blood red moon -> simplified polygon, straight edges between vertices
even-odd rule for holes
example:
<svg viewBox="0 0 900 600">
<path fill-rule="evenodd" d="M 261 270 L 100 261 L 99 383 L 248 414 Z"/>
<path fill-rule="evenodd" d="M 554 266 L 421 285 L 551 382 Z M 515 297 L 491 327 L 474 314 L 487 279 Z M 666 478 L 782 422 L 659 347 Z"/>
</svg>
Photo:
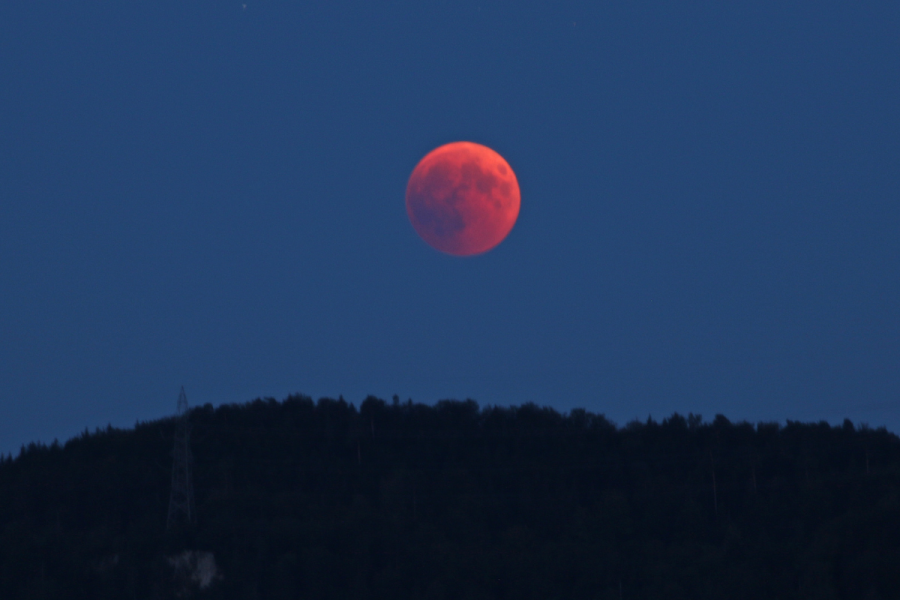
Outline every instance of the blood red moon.
<svg viewBox="0 0 900 600">
<path fill-rule="evenodd" d="M 520 190 L 515 174 L 503 157 L 488 147 L 470 142 L 455 142 L 438 147 L 423 157 L 411 174 L 406 191 L 406 209 L 412 225 L 422 239 L 437 250 L 456 256 L 469 256 L 487 252 L 503 241 L 515 224 L 520 208 Z"/>
</svg>

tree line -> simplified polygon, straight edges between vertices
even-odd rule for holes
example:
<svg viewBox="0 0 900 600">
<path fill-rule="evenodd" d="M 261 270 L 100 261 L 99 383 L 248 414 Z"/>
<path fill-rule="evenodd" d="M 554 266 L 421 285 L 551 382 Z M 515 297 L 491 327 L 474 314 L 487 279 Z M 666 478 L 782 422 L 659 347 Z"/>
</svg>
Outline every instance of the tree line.
<svg viewBox="0 0 900 600">
<path fill-rule="evenodd" d="M 357 407 L 345 401 L 296 395 L 281 401 L 262 399 L 246 404 L 196 407 L 189 412 L 196 521 L 166 530 L 175 419 L 87 432 L 62 444 L 32 444 L 0 462 L 0 598 L 14 598 L 422 599 L 547 599 L 894 598 L 900 592 L 900 440 L 891 432 L 850 423 L 733 423 L 720 414 L 708 422 L 693 414 L 618 425 L 583 409 L 564 413 L 534 404 L 483 408 L 473 401 L 443 401 L 433 405 L 368 398 Z M 176 565 L 184 550 L 202 551 L 215 558 L 215 577 L 204 580 Z"/>
</svg>

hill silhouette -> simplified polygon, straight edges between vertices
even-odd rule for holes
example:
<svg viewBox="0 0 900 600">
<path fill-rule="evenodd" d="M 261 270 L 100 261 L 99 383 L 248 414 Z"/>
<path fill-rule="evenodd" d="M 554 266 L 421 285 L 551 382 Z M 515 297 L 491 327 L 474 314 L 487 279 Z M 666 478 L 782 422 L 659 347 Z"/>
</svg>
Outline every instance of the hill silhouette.
<svg viewBox="0 0 900 600">
<path fill-rule="evenodd" d="M 616 426 L 601 416 L 578 409 L 565 414 L 531 404 L 508 408 L 480 407 L 473 401 L 442 401 L 433 406 L 367 398 L 358 408 L 344 401 L 292 396 L 281 402 L 269 399 L 238 405 L 196 407 L 190 413 L 197 521 L 166 532 L 174 419 L 85 433 L 61 445 L 31 445 L 0 463 L 0 598 L 423 599 L 584 599 L 897 598 L 900 580 L 900 438 L 885 430 L 823 423 L 731 423 L 721 414 L 709 423 L 691 414 Z"/>
</svg>

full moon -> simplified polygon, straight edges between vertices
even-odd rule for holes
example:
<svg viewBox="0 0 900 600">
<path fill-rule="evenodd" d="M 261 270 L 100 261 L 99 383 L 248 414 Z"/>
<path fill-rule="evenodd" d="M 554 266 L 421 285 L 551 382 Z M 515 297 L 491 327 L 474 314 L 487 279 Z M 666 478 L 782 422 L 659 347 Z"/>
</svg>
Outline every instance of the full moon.
<svg viewBox="0 0 900 600">
<path fill-rule="evenodd" d="M 411 174 L 406 191 L 406 207 L 409 218 L 418 235 L 427 243 L 439 251 L 457 256 L 469 256 L 487 252 L 503 241 L 515 224 L 520 208 L 520 190 L 515 174 L 503 157 L 488 147 L 473 142 L 454 142 L 436 148 L 422 158 Z"/>
</svg>

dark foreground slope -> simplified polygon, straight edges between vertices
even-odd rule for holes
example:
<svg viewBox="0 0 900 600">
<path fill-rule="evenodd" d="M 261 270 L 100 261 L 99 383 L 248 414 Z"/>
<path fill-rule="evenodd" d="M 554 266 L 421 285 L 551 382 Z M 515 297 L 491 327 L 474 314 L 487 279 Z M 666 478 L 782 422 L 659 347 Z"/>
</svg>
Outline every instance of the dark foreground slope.
<svg viewBox="0 0 900 600">
<path fill-rule="evenodd" d="M 474 402 L 443 402 L 434 407 L 368 400 L 358 409 L 344 402 L 291 397 L 282 403 L 261 400 L 247 405 L 197 408 L 191 414 L 198 523 L 191 528 L 165 533 L 174 422 L 170 420 L 86 434 L 59 447 L 32 446 L 0 466 L 0 598 L 222 598 L 547 599 L 898 598 L 900 590 L 900 439 L 883 430 L 823 424 L 731 424 L 721 415 L 711 423 L 676 415 L 661 422 L 633 423 L 619 430 L 602 417 L 578 410 L 566 415 L 531 405 L 480 410 Z M 174 568 L 184 549 L 208 552 L 204 580 L 196 559 Z"/>
</svg>

